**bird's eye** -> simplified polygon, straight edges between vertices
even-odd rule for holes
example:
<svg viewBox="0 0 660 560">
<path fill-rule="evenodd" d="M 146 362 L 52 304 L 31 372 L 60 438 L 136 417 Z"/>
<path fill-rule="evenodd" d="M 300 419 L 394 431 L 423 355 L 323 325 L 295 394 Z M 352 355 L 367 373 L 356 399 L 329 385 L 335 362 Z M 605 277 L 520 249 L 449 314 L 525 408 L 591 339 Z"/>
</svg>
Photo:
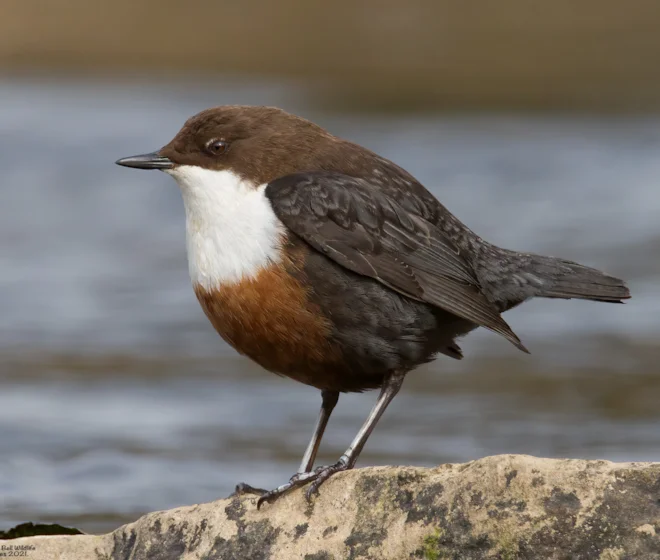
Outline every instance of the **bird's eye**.
<svg viewBox="0 0 660 560">
<path fill-rule="evenodd" d="M 229 143 L 225 141 L 215 139 L 210 141 L 206 145 L 206 150 L 212 155 L 221 155 L 227 152 L 229 147 Z"/>
</svg>

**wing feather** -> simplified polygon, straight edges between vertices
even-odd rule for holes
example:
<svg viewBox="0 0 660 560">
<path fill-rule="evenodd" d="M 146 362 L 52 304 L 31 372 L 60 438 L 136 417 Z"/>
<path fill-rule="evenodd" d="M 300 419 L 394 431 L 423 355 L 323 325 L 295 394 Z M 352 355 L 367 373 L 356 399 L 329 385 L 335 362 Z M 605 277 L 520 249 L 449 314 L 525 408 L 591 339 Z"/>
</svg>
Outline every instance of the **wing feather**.
<svg viewBox="0 0 660 560">
<path fill-rule="evenodd" d="M 266 192 L 275 213 L 284 225 L 314 248 L 349 270 L 374 279 L 408 297 L 431 304 L 501 335 L 522 350 L 526 350 L 519 339 L 494 307 L 481 292 L 478 280 L 467 258 L 440 229 L 420 216 L 406 209 L 377 186 L 365 180 L 337 173 L 316 172 L 290 175 L 276 180 L 268 185 Z"/>
</svg>

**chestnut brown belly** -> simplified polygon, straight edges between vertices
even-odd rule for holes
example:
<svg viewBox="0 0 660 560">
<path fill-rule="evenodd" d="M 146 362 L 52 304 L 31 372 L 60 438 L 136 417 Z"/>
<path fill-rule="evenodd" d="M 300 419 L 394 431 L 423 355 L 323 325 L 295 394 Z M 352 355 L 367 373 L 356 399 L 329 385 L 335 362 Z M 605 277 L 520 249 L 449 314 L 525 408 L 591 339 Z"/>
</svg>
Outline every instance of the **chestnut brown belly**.
<svg viewBox="0 0 660 560">
<path fill-rule="evenodd" d="M 197 285 L 195 291 L 205 313 L 222 338 L 237 350 L 268 370 L 318 388 L 345 392 L 362 391 L 379 387 L 388 371 L 408 371 L 433 359 L 438 352 L 460 358 L 461 353 L 454 339 L 474 329 L 476 325 L 428 305 L 402 296 L 374 280 L 353 273 L 295 239 L 288 241 L 280 263 L 263 269 L 254 278 L 208 291 Z"/>
<path fill-rule="evenodd" d="M 333 372 L 340 372 L 340 353 L 330 339 L 331 325 L 318 308 L 309 301 L 307 289 L 290 272 L 291 267 L 295 267 L 294 261 L 287 257 L 284 262 L 262 269 L 254 278 L 208 291 L 200 286 L 195 286 L 195 293 L 205 313 L 216 330 L 228 344 L 266 369 L 322 389 L 336 383 Z"/>
</svg>

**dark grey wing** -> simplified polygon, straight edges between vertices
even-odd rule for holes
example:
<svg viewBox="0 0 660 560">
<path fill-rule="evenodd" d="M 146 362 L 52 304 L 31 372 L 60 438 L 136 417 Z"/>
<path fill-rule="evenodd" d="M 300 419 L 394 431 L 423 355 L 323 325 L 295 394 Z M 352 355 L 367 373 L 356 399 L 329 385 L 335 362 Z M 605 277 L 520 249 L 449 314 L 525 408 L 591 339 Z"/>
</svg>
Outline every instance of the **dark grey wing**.
<svg viewBox="0 0 660 560">
<path fill-rule="evenodd" d="M 399 203 L 366 180 L 337 173 L 315 172 L 289 175 L 278 179 L 268 185 L 265 192 L 277 216 L 286 227 L 314 248 L 349 270 L 374 279 L 408 297 L 431 304 L 504 336 L 521 350 L 526 351 L 519 339 L 481 292 L 477 278 L 468 262 L 453 243 L 438 228 L 421 217 L 404 209 Z"/>
</svg>

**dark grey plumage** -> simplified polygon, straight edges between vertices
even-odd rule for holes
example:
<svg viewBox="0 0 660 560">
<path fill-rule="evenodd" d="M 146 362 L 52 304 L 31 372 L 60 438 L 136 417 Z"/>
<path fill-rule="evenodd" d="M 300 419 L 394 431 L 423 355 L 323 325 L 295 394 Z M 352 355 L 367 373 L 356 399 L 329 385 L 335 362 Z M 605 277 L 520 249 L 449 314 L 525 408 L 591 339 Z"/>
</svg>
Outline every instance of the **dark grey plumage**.
<svg viewBox="0 0 660 560">
<path fill-rule="evenodd" d="M 418 191 L 407 180 L 406 207 L 398 202 L 401 191 L 391 180 L 392 175 L 377 174 L 370 180 L 333 172 L 311 172 L 288 175 L 270 183 L 265 191 L 276 214 L 286 227 L 311 247 L 358 277 L 369 278 L 405 296 L 403 303 L 395 302 L 410 311 L 412 300 L 447 312 L 440 318 L 433 313 L 434 321 L 426 317 L 427 328 L 410 323 L 409 333 L 397 332 L 394 338 L 428 339 L 425 348 L 459 358 L 462 354 L 453 339 L 481 325 L 500 334 L 522 350 L 527 350 L 499 314 L 533 297 L 580 298 L 614 302 L 630 296 L 622 281 L 596 270 L 566 260 L 505 250 L 487 243 L 460 222 L 432 197 Z M 356 314 L 361 304 L 364 311 L 377 310 L 380 326 L 389 324 L 384 313 L 388 306 L 380 303 L 373 287 L 368 299 L 351 305 L 357 280 L 352 277 L 343 290 L 338 286 L 328 287 L 328 292 L 344 294 L 349 314 Z M 340 273 L 318 263 L 316 259 L 313 286 L 323 286 L 330 275 Z M 355 317 L 355 327 L 368 331 L 369 317 Z M 429 311 L 415 305 L 415 312 L 422 323 Z M 418 356 L 419 364 L 433 356 Z M 382 297 L 391 299 L 391 292 L 384 290 Z M 387 356 L 385 344 L 379 350 Z"/>
<path fill-rule="evenodd" d="M 365 180 L 336 173 L 307 173 L 283 178 L 270 183 L 267 193 L 276 214 L 288 228 L 316 249 L 346 268 L 363 276 L 372 278 L 410 298 L 436 306 L 478 325 L 491 329 L 523 349 L 519 339 L 481 292 L 478 280 L 468 261 L 454 242 L 437 227 L 415 214 L 407 211 L 391 198 Z"/>
<path fill-rule="evenodd" d="M 380 387 L 387 374 L 393 371 L 409 371 L 421 364 L 430 361 L 439 353 L 458 359 L 463 357 L 455 339 L 475 329 L 477 325 L 431 305 L 404 296 L 372 278 L 355 273 L 314 249 L 307 246 L 304 265 L 301 270 L 291 269 L 290 273 L 314 288 L 309 293 L 310 299 L 331 324 L 329 338 L 333 346 L 341 351 L 341 363 L 328 362 L 322 371 L 316 369 L 312 384 L 320 389 L 344 392 L 357 392 Z M 306 245 L 302 239 L 294 238 L 289 242 L 295 246 Z"/>
</svg>

